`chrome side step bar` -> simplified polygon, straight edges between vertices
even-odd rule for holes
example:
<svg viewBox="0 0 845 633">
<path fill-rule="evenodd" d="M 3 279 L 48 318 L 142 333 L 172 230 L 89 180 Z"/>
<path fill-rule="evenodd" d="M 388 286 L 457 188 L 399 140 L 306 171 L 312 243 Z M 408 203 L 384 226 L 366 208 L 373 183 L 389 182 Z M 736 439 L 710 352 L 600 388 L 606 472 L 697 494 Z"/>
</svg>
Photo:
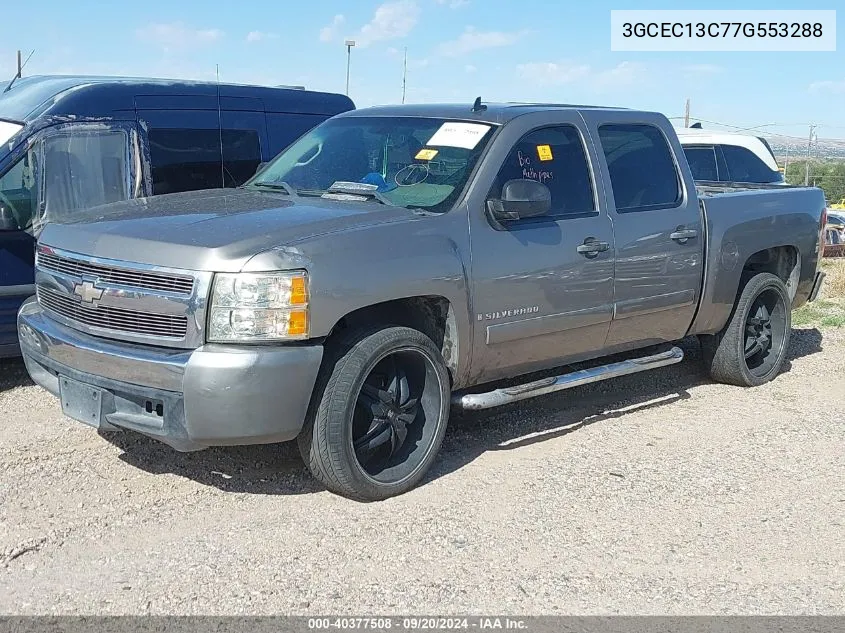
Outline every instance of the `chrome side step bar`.
<svg viewBox="0 0 845 633">
<path fill-rule="evenodd" d="M 452 399 L 452 404 L 466 410 L 481 410 L 595 382 L 675 364 L 683 360 L 684 355 L 681 349 L 674 346 L 669 350 L 645 357 L 631 359 L 551 377 L 516 386 L 497 389 L 485 393 L 455 394 Z"/>
</svg>

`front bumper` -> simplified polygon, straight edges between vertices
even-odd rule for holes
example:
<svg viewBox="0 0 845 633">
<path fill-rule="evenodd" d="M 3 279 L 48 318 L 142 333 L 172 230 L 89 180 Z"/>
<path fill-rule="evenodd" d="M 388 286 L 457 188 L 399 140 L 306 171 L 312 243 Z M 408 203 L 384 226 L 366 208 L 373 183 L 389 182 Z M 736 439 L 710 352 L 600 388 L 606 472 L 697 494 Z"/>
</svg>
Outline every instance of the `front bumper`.
<svg viewBox="0 0 845 633">
<path fill-rule="evenodd" d="M 66 327 L 49 318 L 33 297 L 23 304 L 18 315 L 18 331 L 21 349 L 28 372 L 34 381 L 61 399 L 64 414 L 103 430 L 118 427 L 133 430 L 158 439 L 181 451 L 190 451 L 215 446 L 267 443 L 291 440 L 298 435 L 303 425 L 322 358 L 323 346 L 255 346 L 207 345 L 195 350 L 181 350 L 115 342 L 90 336 Z"/>
</svg>

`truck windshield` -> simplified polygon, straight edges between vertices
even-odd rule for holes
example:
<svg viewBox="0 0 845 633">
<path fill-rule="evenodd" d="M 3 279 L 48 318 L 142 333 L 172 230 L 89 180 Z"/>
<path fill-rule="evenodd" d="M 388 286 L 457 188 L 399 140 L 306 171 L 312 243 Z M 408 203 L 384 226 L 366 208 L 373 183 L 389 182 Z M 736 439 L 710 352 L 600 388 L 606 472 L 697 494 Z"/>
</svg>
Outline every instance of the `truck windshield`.
<svg viewBox="0 0 845 633">
<path fill-rule="evenodd" d="M 129 199 L 129 150 L 128 137 L 125 131 L 94 124 L 88 126 L 80 124 L 53 131 L 45 136 L 43 142 L 43 200 L 41 206 L 43 211 L 34 222 L 36 230 L 48 222 L 71 222 L 78 218 L 80 212 L 95 206 Z"/>
<path fill-rule="evenodd" d="M 292 190 L 301 195 L 319 195 L 344 199 L 372 199 L 403 207 L 421 208 L 437 212 L 449 210 L 459 195 L 490 138 L 493 125 L 486 123 L 415 117 L 345 117 L 329 120 L 312 130 L 282 153 L 244 186 Z M 368 191 L 374 194 L 370 196 L 353 194 Z"/>
</svg>

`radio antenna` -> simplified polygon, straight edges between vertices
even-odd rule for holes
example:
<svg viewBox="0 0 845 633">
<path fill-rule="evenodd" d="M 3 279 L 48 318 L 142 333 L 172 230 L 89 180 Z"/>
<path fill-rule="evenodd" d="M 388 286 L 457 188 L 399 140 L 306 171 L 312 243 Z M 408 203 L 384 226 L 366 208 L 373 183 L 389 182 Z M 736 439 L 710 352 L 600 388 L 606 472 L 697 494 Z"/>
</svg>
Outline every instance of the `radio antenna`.
<svg viewBox="0 0 845 633">
<path fill-rule="evenodd" d="M 406 88 L 407 66 L 407 47 L 405 47 L 404 52 L 403 72 L 402 95 L 402 104 L 406 103 L 405 102 Z"/>
<path fill-rule="evenodd" d="M 20 59 L 20 51 L 18 51 L 18 67 L 16 75 L 14 76 L 3 91 L 3 94 L 7 93 L 12 87 L 16 80 L 22 77 L 22 73 L 23 69 L 26 65 L 34 53 L 36 49 L 33 49 L 28 56 L 25 61 L 21 64 Z"/>
<path fill-rule="evenodd" d="M 222 114 L 220 88 L 219 69 L 219 64 L 216 64 L 216 77 L 217 99 L 218 121 L 218 129 L 221 164 L 221 187 L 225 188 L 225 168 L 223 150 L 222 123 Z"/>
</svg>

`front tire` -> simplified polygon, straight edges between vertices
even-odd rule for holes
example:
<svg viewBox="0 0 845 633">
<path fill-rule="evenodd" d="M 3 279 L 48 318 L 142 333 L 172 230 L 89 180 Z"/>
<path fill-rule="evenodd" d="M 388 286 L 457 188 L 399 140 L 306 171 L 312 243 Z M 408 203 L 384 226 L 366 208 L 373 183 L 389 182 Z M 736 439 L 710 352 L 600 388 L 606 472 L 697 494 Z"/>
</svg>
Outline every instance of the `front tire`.
<svg viewBox="0 0 845 633">
<path fill-rule="evenodd" d="M 357 331 L 345 336 L 336 349 L 336 362 L 327 366 L 319 384 L 325 384 L 314 411 L 298 439 L 300 451 L 312 474 L 332 492 L 360 501 L 377 501 L 403 493 L 415 487 L 430 468 L 442 443 L 448 421 L 451 390 L 448 372 L 439 351 L 431 339 L 417 330 L 404 327 L 385 327 L 375 331 Z"/>
<path fill-rule="evenodd" d="M 787 288 L 779 277 L 768 273 L 761 273 L 749 278 L 740 294 L 729 322 L 719 334 L 700 337 L 704 360 L 712 379 L 722 383 L 748 387 L 762 385 L 777 376 L 783 365 L 791 334 L 791 302 Z"/>
</svg>

